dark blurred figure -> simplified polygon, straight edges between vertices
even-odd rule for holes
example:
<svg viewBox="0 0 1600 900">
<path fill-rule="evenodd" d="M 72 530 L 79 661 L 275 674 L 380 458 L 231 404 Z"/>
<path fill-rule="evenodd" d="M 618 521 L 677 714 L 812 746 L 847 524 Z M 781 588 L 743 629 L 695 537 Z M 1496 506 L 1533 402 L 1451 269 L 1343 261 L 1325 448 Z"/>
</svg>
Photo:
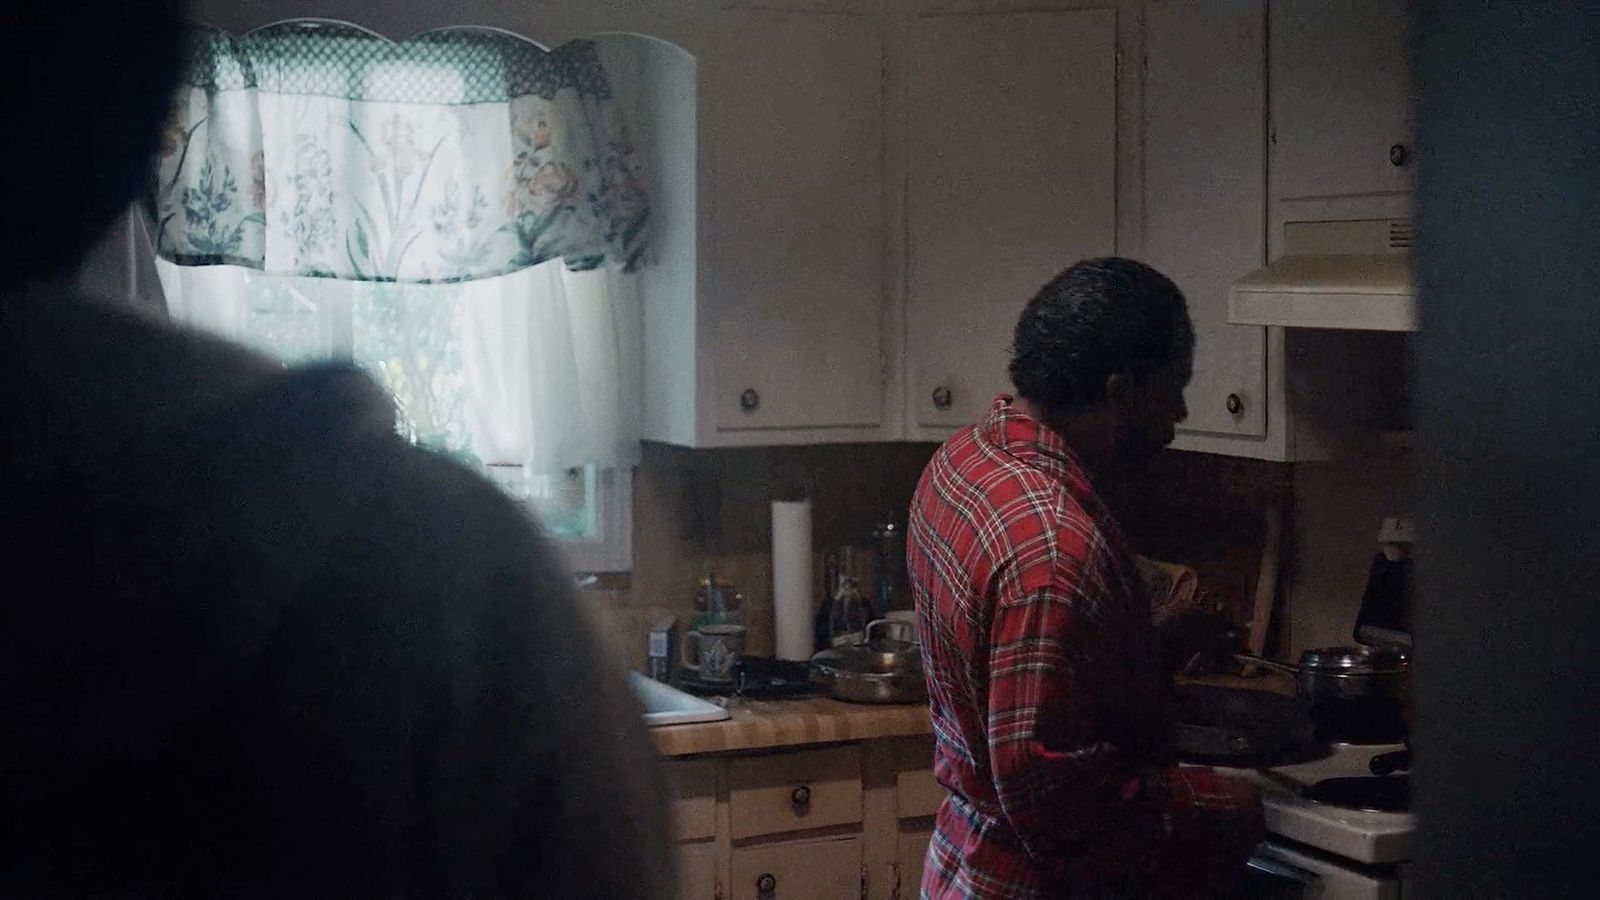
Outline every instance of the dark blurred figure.
<svg viewBox="0 0 1600 900">
<path fill-rule="evenodd" d="M 1416 897 L 1572 898 L 1593 896 L 1600 874 L 1600 754 L 1595 718 L 1600 671 L 1600 304 L 1600 5 L 1588 0 L 1415 0 L 1410 24 L 1418 102 L 1417 281 L 1421 330 L 1416 339 L 1418 544 L 1413 795 L 1419 822 Z"/>
<path fill-rule="evenodd" d="M 561 567 L 521 512 L 475 475 L 396 439 L 386 398 L 361 374 L 333 367 L 287 371 L 234 347 L 157 325 L 57 287 L 109 223 L 139 193 L 179 66 L 182 21 L 176 0 L 81 3 L 9 0 L 0 14 L 0 182 L 7 205 L 0 229 L 0 800 L 0 894 L 661 897 L 670 894 L 664 815 L 653 756 L 620 676 L 607 666 Z"/>
</svg>

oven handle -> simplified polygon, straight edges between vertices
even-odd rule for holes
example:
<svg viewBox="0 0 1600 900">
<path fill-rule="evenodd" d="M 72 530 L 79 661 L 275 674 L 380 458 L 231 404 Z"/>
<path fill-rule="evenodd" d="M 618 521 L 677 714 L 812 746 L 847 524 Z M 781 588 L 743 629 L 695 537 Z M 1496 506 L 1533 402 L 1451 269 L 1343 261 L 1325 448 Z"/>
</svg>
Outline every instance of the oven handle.
<svg viewBox="0 0 1600 900">
<path fill-rule="evenodd" d="M 1322 879 L 1317 874 L 1274 858 L 1257 855 L 1246 860 L 1246 866 L 1266 874 L 1289 880 L 1305 888 L 1314 889 L 1321 887 Z"/>
</svg>

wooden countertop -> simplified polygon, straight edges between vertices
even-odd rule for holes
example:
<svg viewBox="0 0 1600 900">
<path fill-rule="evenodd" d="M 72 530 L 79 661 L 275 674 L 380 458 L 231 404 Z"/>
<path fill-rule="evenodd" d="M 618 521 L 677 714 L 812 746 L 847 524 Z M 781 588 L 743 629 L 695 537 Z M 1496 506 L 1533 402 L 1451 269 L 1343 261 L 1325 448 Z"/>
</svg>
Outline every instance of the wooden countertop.
<svg viewBox="0 0 1600 900">
<path fill-rule="evenodd" d="M 869 740 L 928 734 L 932 731 L 926 704 L 884 705 L 853 704 L 819 696 L 800 699 L 758 701 L 740 700 L 728 708 L 732 718 L 717 722 L 656 727 L 650 730 L 659 753 L 665 757 L 756 750 L 824 743 Z"/>
<path fill-rule="evenodd" d="M 1180 684 L 1184 683 L 1213 685 L 1218 687 L 1241 688 L 1272 692 L 1292 696 L 1297 693 L 1297 686 L 1294 677 L 1280 671 L 1261 669 L 1257 674 L 1249 677 L 1232 674 L 1220 674 L 1201 676 L 1176 676 L 1175 681 Z"/>
<path fill-rule="evenodd" d="M 927 707 L 923 704 L 893 705 L 853 704 L 820 696 L 801 699 L 758 701 L 740 700 L 728 709 L 732 718 L 718 722 L 657 727 L 650 730 L 659 754 L 668 757 L 759 750 L 814 744 L 881 739 L 932 734 Z M 1222 675 L 1178 679 L 1189 682 L 1248 688 L 1294 694 L 1294 679 L 1280 672 L 1267 672 L 1256 678 Z"/>
</svg>

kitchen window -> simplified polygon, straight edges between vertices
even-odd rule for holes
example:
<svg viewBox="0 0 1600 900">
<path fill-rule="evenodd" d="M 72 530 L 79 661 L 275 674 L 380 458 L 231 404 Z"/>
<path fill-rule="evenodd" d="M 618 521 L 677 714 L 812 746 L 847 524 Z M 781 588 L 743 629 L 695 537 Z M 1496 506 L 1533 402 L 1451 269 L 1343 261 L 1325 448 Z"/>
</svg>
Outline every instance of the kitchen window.
<svg viewBox="0 0 1600 900">
<path fill-rule="evenodd" d="M 395 400 L 398 432 L 415 444 L 456 457 L 531 507 L 580 572 L 630 568 L 630 476 L 639 454 L 642 336 L 638 274 L 650 262 L 651 207 L 643 156 L 595 42 L 579 40 L 551 50 L 508 32 L 479 28 L 444 28 L 398 43 L 349 23 L 297 19 L 238 35 L 195 25 L 183 83 L 175 95 L 152 176 L 150 231 L 169 314 L 181 322 L 240 341 L 286 363 L 344 359 L 366 370 Z"/>
</svg>

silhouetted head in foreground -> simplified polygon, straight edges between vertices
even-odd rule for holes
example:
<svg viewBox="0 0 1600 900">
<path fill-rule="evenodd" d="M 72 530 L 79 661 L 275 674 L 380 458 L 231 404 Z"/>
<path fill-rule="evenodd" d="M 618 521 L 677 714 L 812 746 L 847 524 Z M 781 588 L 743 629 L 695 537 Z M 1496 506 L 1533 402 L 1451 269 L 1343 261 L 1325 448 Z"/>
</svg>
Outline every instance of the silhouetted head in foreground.
<svg viewBox="0 0 1600 900">
<path fill-rule="evenodd" d="M 0 0 L 0 357 L 0 767 L 0 896 L 182 897 L 553 896 L 598 900 L 660 900 L 673 886 L 660 773 L 620 667 L 607 658 L 557 555 L 520 506 L 469 469 L 397 438 L 391 402 L 363 372 L 339 363 L 288 369 L 243 349 L 83 294 L 68 280 L 114 219 L 146 189 L 160 128 L 179 78 L 184 32 L 177 0 Z"/>
</svg>

